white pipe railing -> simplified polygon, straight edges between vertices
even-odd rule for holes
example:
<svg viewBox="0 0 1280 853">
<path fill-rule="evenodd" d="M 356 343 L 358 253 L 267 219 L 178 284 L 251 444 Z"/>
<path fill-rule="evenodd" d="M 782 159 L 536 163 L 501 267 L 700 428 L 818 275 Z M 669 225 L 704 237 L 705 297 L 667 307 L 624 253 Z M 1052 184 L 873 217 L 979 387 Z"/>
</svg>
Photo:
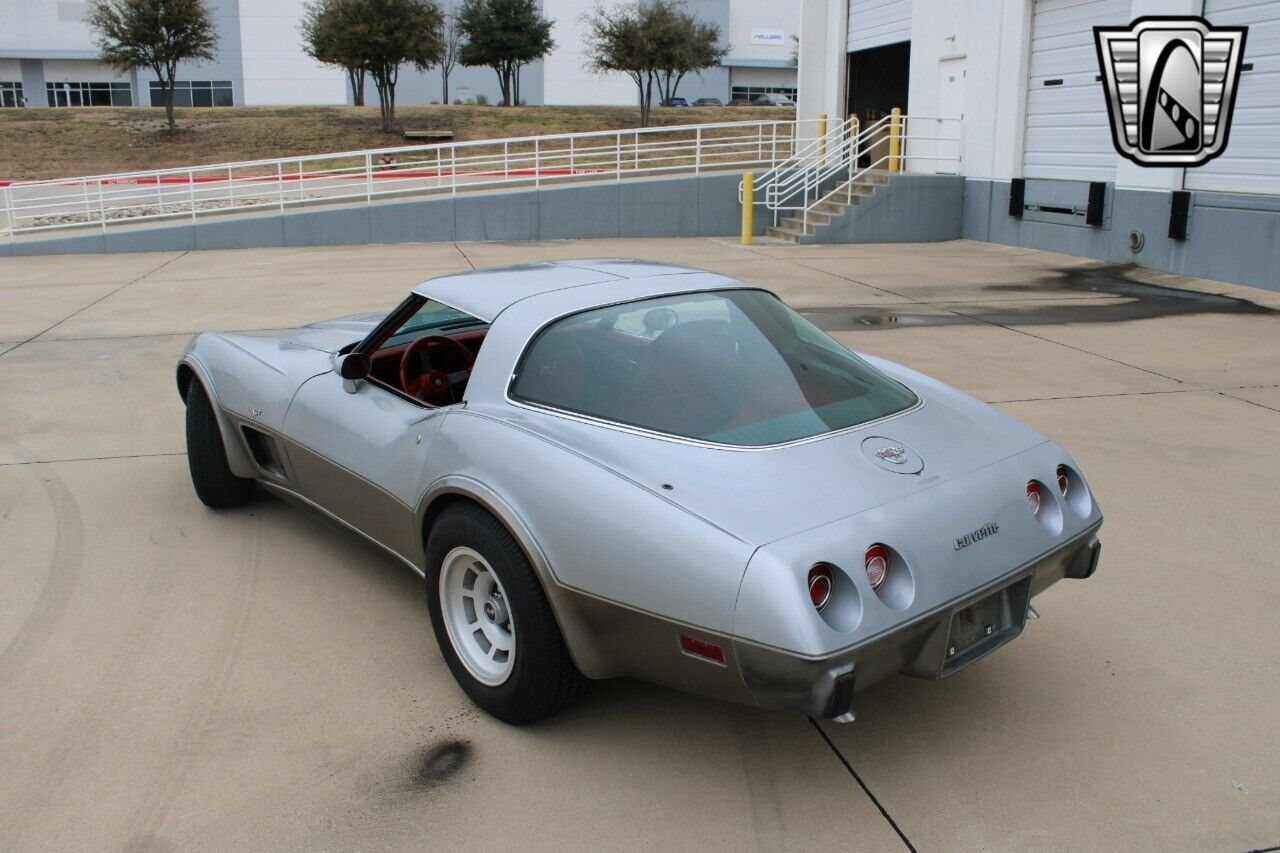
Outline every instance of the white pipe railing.
<svg viewBox="0 0 1280 853">
<path fill-rule="evenodd" d="M 829 123 L 825 134 L 820 137 L 817 133 L 811 138 L 797 145 L 792 155 L 763 173 L 753 181 L 755 191 L 769 192 L 775 186 L 785 182 L 806 165 L 813 165 L 820 160 L 825 161 L 838 153 L 839 143 L 859 126 L 856 116 L 849 119 L 836 119 Z"/>
<path fill-rule="evenodd" d="M 957 119 L 901 115 L 885 117 L 864 127 L 857 124 L 856 119 L 834 124 L 825 137 L 797 144 L 795 153 L 761 175 L 755 184 L 756 202 L 772 212 L 775 226 L 784 213 L 799 214 L 802 229 L 807 231 L 810 213 L 820 204 L 843 196 L 846 205 L 852 201 L 854 185 L 873 171 L 882 170 L 937 173 L 958 171 L 963 145 L 963 124 Z M 891 154 L 889 142 L 895 119 L 897 123 L 898 154 Z M 870 159 L 866 166 L 857 165 L 864 154 Z"/>
<path fill-rule="evenodd" d="M 590 132 L 390 148 L 59 179 L 15 182 L 3 188 L 1 225 L 10 234 L 97 226 L 104 230 L 110 226 L 179 217 L 195 220 L 229 211 L 280 210 L 307 204 L 357 201 L 368 205 L 389 196 L 446 194 L 455 196 L 459 191 L 527 186 L 535 188 L 578 180 L 622 179 L 649 175 L 765 167 L 769 171 L 798 152 L 817 150 L 817 120 L 767 120 Z"/>
</svg>

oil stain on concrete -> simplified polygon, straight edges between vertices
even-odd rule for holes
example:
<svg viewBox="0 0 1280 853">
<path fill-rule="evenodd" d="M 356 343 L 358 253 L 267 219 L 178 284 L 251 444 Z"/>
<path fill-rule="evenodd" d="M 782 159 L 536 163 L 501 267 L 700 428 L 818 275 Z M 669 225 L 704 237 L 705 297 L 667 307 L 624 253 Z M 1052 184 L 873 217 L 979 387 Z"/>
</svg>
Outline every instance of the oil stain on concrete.
<svg viewBox="0 0 1280 853">
<path fill-rule="evenodd" d="M 1280 315 L 1280 311 L 1237 297 L 1184 289 L 1132 279 L 1134 268 L 1123 264 L 1060 268 L 1054 274 L 1022 283 L 985 285 L 982 289 L 996 302 L 1013 293 L 1020 295 L 1088 294 L 1120 298 L 1102 303 L 1077 299 L 1049 302 L 959 306 L 952 305 L 939 312 L 928 302 L 920 305 L 929 312 L 889 311 L 869 306 L 815 307 L 800 310 L 803 316 L 828 332 L 981 324 L 1008 326 L 1123 322 L 1165 317 L 1210 314 L 1255 315 Z"/>
<path fill-rule="evenodd" d="M 448 782 L 468 764 L 471 758 L 472 750 L 469 741 L 455 739 L 427 745 L 417 752 L 410 766 L 410 772 L 406 787 L 411 791 L 424 792 Z"/>
</svg>

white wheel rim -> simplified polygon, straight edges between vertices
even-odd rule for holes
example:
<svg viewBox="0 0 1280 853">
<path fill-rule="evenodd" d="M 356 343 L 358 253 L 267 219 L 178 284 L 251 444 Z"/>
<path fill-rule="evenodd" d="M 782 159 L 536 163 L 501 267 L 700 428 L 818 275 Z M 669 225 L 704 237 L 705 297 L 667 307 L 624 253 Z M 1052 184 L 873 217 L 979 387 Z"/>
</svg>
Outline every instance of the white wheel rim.
<svg viewBox="0 0 1280 853">
<path fill-rule="evenodd" d="M 452 647 L 471 675 L 486 686 L 497 686 L 505 682 L 513 669 L 516 651 L 516 640 L 514 622 L 504 588 L 486 559 L 470 547 L 457 547 L 450 551 L 443 560 L 439 578 L 439 594 L 443 619 Z"/>
</svg>

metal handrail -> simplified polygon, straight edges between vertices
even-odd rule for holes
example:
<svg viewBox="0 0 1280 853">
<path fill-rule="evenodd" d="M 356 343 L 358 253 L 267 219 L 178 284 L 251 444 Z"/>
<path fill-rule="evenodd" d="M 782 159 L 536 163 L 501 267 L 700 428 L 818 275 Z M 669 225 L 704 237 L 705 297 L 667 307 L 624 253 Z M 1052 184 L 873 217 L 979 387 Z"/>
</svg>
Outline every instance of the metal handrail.
<svg viewBox="0 0 1280 853">
<path fill-rule="evenodd" d="M 789 176 L 804 165 L 829 156 L 828 146 L 845 138 L 849 127 L 858 127 L 858 120 L 855 116 L 848 119 L 836 119 L 829 124 L 826 134 L 812 139 L 804 145 L 798 147 L 791 157 L 773 167 L 754 179 L 755 190 L 769 191 L 770 187 L 785 180 Z"/>
<path fill-rule="evenodd" d="M 388 196 L 445 194 L 517 186 L 536 188 L 576 180 L 628 177 L 776 165 L 801 150 L 815 149 L 817 120 L 785 119 L 571 133 L 376 149 L 13 183 L 0 189 L 4 212 L 0 224 L 9 234 L 95 226 L 104 230 L 113 225 L 180 217 L 195 219 L 214 214 L 320 203 L 360 201 L 367 204 Z"/>
<path fill-rule="evenodd" d="M 913 171 L 926 171 L 927 164 L 949 163 L 960 163 L 963 144 L 963 123 L 958 119 L 899 115 L 886 116 L 862 128 L 850 122 L 844 126 L 857 128 L 856 132 L 843 134 L 836 140 L 826 139 L 825 150 L 819 155 L 813 144 L 797 147 L 797 153 L 773 167 L 763 192 L 756 196 L 757 201 L 773 213 L 775 226 L 784 212 L 800 213 L 802 228 L 807 229 L 809 215 L 818 205 L 844 194 L 846 204 L 851 203 L 854 185 L 872 171 L 887 168 L 898 171 L 910 166 Z M 895 122 L 899 147 L 898 154 L 885 153 L 863 168 L 856 166 L 862 154 L 878 145 L 887 143 Z M 945 147 L 954 144 L 954 151 L 922 151 L 923 143 L 942 143 Z M 953 123 L 958 130 L 955 136 L 940 135 L 936 128 Z M 921 124 L 935 124 L 935 133 L 917 130 Z M 835 187 L 823 190 L 834 179 L 842 179 Z"/>
<path fill-rule="evenodd" d="M 781 209 L 781 202 L 801 191 L 807 192 L 847 168 L 850 162 L 856 162 L 862 144 L 882 131 L 886 119 L 881 119 L 851 135 L 843 135 L 826 151 L 824 156 L 804 162 L 800 167 L 789 173 L 786 179 L 777 181 L 767 189 L 765 203 L 771 209 Z"/>
</svg>

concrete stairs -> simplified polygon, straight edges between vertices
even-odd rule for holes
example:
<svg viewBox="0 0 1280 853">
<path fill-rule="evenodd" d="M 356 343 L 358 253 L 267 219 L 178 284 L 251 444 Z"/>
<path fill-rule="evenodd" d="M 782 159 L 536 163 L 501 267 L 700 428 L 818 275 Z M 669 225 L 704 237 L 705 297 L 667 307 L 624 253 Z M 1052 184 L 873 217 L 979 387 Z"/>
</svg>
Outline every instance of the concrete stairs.
<svg viewBox="0 0 1280 853">
<path fill-rule="evenodd" d="M 768 236 L 798 244 L 804 242 L 803 238 L 817 233 L 819 229 L 844 216 L 851 205 L 857 205 L 863 198 L 872 196 L 877 187 L 889 184 L 890 172 L 877 170 L 861 175 L 854 181 L 841 184 L 837 189 L 829 193 L 828 198 L 809 210 L 807 217 L 800 213 L 780 218 L 776 225 L 768 227 L 766 232 Z"/>
</svg>

